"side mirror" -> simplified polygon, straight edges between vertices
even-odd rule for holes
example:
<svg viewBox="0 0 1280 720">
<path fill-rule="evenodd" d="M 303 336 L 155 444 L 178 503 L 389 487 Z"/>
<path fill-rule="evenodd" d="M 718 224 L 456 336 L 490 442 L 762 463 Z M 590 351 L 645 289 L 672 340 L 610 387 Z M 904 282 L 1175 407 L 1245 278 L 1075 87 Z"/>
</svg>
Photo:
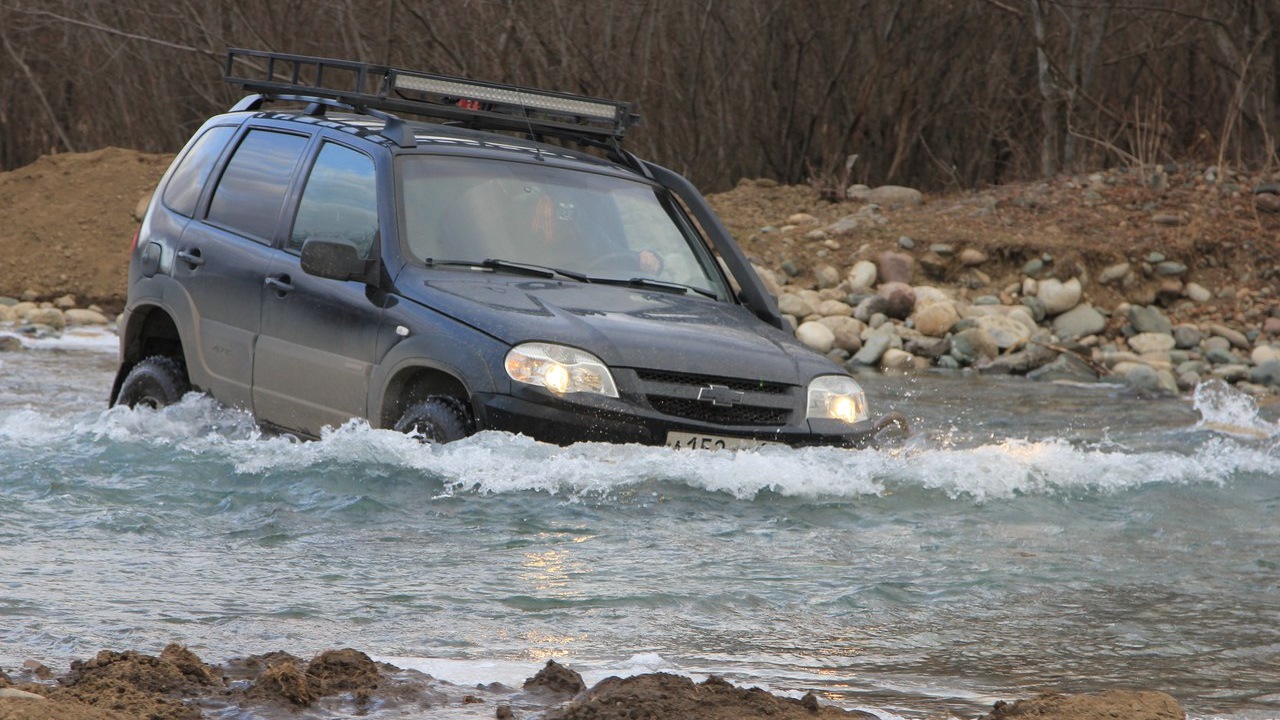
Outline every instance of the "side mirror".
<svg viewBox="0 0 1280 720">
<path fill-rule="evenodd" d="M 310 237 L 304 243 L 301 251 L 300 262 L 303 271 L 314 276 L 342 281 L 366 279 L 369 269 L 369 261 L 361 257 L 359 251 L 353 242 L 334 238 L 320 237 Z"/>
</svg>

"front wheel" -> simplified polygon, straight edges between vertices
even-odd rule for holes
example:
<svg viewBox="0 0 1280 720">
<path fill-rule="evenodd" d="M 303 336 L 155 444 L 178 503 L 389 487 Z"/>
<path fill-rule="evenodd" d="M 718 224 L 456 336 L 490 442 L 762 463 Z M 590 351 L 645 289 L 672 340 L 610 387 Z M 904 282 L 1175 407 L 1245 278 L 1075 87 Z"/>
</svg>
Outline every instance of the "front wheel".
<svg viewBox="0 0 1280 720">
<path fill-rule="evenodd" d="M 435 396 L 413 404 L 408 408 L 394 427 L 396 431 L 411 434 L 424 442 L 442 444 L 465 438 L 469 434 L 471 425 L 470 414 L 464 403 L 456 398 L 441 396 Z"/>
<path fill-rule="evenodd" d="M 178 402 L 191 387 L 182 364 L 172 357 L 156 355 L 146 358 L 138 362 L 130 371 L 122 383 L 116 404 L 132 408 L 140 406 L 158 409 Z"/>
</svg>

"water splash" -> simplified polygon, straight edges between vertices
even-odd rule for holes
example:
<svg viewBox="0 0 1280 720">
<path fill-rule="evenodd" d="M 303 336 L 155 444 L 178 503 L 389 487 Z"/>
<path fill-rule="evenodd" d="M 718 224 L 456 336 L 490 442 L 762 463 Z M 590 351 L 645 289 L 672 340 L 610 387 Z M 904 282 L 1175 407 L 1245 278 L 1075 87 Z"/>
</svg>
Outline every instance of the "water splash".
<svg viewBox="0 0 1280 720">
<path fill-rule="evenodd" d="M 1261 418 L 1256 400 L 1252 397 L 1233 388 L 1222 380 L 1212 380 L 1198 385 L 1194 393 L 1194 408 L 1202 415 L 1197 427 L 1245 439 L 1264 440 L 1280 436 L 1280 424 L 1270 423 Z"/>
</svg>

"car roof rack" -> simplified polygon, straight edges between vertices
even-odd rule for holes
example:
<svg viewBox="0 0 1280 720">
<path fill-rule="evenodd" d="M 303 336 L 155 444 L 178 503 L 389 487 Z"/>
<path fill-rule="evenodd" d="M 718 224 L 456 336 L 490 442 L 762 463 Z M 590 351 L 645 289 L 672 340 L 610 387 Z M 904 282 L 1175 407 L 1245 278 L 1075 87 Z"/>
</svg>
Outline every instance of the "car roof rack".
<svg viewBox="0 0 1280 720">
<path fill-rule="evenodd" d="M 459 78 L 354 61 L 245 49 L 228 49 L 224 80 L 269 99 L 292 100 L 313 97 L 335 100 L 370 115 L 374 111 L 409 113 L 454 122 L 473 129 L 510 131 L 615 146 L 628 128 L 639 123 L 641 117 L 630 112 L 630 104 L 619 101 Z"/>
</svg>

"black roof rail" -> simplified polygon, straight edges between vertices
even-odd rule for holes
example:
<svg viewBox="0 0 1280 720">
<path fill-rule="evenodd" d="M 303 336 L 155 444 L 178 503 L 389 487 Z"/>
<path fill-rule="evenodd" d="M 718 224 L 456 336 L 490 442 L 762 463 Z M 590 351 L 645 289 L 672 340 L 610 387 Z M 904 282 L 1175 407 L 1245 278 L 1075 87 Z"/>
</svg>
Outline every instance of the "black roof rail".
<svg viewBox="0 0 1280 720">
<path fill-rule="evenodd" d="M 248 91 L 261 94 L 265 100 L 292 99 L 296 96 L 327 98 L 350 106 L 357 111 L 380 116 L 374 111 L 407 113 L 450 121 L 475 129 L 511 131 L 592 143 L 618 143 L 628 128 L 639 123 L 639 116 L 630 112 L 630 104 L 619 101 L 459 78 L 354 61 L 244 49 L 228 49 L 224 80 Z"/>
</svg>

